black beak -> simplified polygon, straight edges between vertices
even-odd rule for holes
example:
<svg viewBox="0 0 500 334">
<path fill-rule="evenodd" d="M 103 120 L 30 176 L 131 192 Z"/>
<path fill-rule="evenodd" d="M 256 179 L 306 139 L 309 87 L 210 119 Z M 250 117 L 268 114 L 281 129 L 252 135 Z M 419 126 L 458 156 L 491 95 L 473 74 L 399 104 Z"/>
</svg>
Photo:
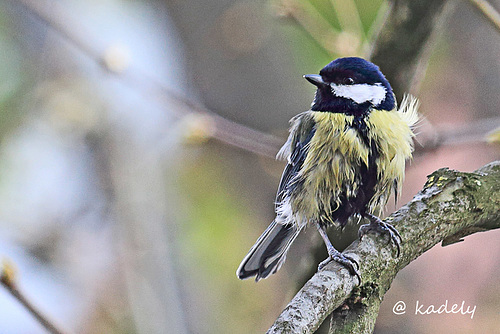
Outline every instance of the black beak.
<svg viewBox="0 0 500 334">
<path fill-rule="evenodd" d="M 302 76 L 305 78 L 305 79 L 314 85 L 318 87 L 320 87 L 326 85 L 326 83 L 325 83 L 320 75 L 313 74 L 310 74 Z"/>
</svg>

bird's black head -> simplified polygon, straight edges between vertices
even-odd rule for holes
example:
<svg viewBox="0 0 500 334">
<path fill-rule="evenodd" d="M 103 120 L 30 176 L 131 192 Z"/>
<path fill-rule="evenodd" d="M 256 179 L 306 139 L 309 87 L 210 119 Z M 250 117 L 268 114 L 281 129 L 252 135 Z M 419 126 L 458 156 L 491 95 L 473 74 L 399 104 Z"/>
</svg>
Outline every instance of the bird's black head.
<svg viewBox="0 0 500 334">
<path fill-rule="evenodd" d="M 395 98 L 391 87 L 389 83 L 377 66 L 370 62 L 361 58 L 353 57 L 335 59 L 321 70 L 319 75 L 306 75 L 304 76 L 308 81 L 317 86 L 317 91 L 310 110 L 322 111 L 360 115 L 366 114 L 372 108 L 387 110 L 392 110 L 395 106 Z"/>
</svg>

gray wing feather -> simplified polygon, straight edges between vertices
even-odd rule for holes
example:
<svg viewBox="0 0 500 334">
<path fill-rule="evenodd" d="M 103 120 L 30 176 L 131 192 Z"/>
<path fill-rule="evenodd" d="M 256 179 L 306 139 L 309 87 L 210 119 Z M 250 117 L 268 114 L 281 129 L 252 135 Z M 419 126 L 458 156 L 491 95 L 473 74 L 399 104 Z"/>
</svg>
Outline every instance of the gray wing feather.
<svg viewBox="0 0 500 334">
<path fill-rule="evenodd" d="M 299 226 L 288 217 L 281 217 L 278 208 L 287 200 L 289 193 L 293 190 L 296 178 L 307 155 L 308 145 L 315 131 L 315 124 L 310 114 L 307 112 L 299 115 L 292 120 L 292 126 L 288 140 L 280 151 L 279 156 L 288 155 L 288 163 L 282 175 L 276 198 L 276 210 L 278 214 L 276 218 L 258 239 L 240 265 L 237 271 L 237 276 L 241 279 L 245 279 L 256 275 L 256 281 L 265 278 L 274 273 L 281 267 L 285 260 L 288 249 L 300 232 Z"/>
</svg>

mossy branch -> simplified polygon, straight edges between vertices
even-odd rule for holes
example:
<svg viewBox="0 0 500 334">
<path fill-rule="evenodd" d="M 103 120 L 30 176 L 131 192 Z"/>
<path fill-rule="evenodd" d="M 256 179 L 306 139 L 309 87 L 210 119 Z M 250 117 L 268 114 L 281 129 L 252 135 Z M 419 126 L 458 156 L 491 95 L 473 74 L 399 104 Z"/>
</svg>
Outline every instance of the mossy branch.
<svg viewBox="0 0 500 334">
<path fill-rule="evenodd" d="M 500 228 L 500 160 L 489 164 L 472 173 L 466 173 L 442 168 L 430 175 L 423 189 L 408 203 L 385 220 L 397 228 L 403 239 L 400 256 L 396 258 L 394 247 L 383 237 L 376 235 L 366 235 L 363 240 L 354 242 L 343 252 L 359 261 L 362 282 L 356 287 L 357 280 L 348 274 L 348 270 L 333 261 L 310 279 L 287 306 L 267 333 L 313 333 L 321 324 L 328 315 L 333 314 L 329 333 L 372 333 L 381 302 L 397 273 L 411 262 L 441 241 L 443 246 L 460 241 L 463 237 L 478 232 Z"/>
</svg>

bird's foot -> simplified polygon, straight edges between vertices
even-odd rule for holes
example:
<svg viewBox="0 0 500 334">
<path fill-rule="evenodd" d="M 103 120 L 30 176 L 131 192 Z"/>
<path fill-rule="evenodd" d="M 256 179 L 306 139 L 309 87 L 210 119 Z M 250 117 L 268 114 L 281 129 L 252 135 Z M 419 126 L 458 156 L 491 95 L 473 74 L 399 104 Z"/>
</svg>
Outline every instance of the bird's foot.
<svg viewBox="0 0 500 334">
<path fill-rule="evenodd" d="M 401 255 L 400 254 L 400 247 L 402 239 L 398 231 L 390 224 L 384 222 L 379 218 L 373 215 L 366 216 L 370 219 L 370 224 L 362 225 L 358 232 L 359 239 L 361 240 L 364 235 L 370 233 L 388 234 L 390 238 L 388 242 L 392 241 L 395 245 L 397 249 L 397 256 Z"/>
<path fill-rule="evenodd" d="M 359 270 L 359 265 L 357 261 L 353 258 L 347 255 L 345 255 L 332 248 L 333 249 L 328 249 L 329 257 L 320 263 L 318 267 L 318 271 L 323 269 L 326 265 L 332 261 L 334 261 L 340 264 L 346 268 L 352 276 L 356 276 L 358 278 L 358 282 L 362 282 L 361 281 Z"/>
</svg>

